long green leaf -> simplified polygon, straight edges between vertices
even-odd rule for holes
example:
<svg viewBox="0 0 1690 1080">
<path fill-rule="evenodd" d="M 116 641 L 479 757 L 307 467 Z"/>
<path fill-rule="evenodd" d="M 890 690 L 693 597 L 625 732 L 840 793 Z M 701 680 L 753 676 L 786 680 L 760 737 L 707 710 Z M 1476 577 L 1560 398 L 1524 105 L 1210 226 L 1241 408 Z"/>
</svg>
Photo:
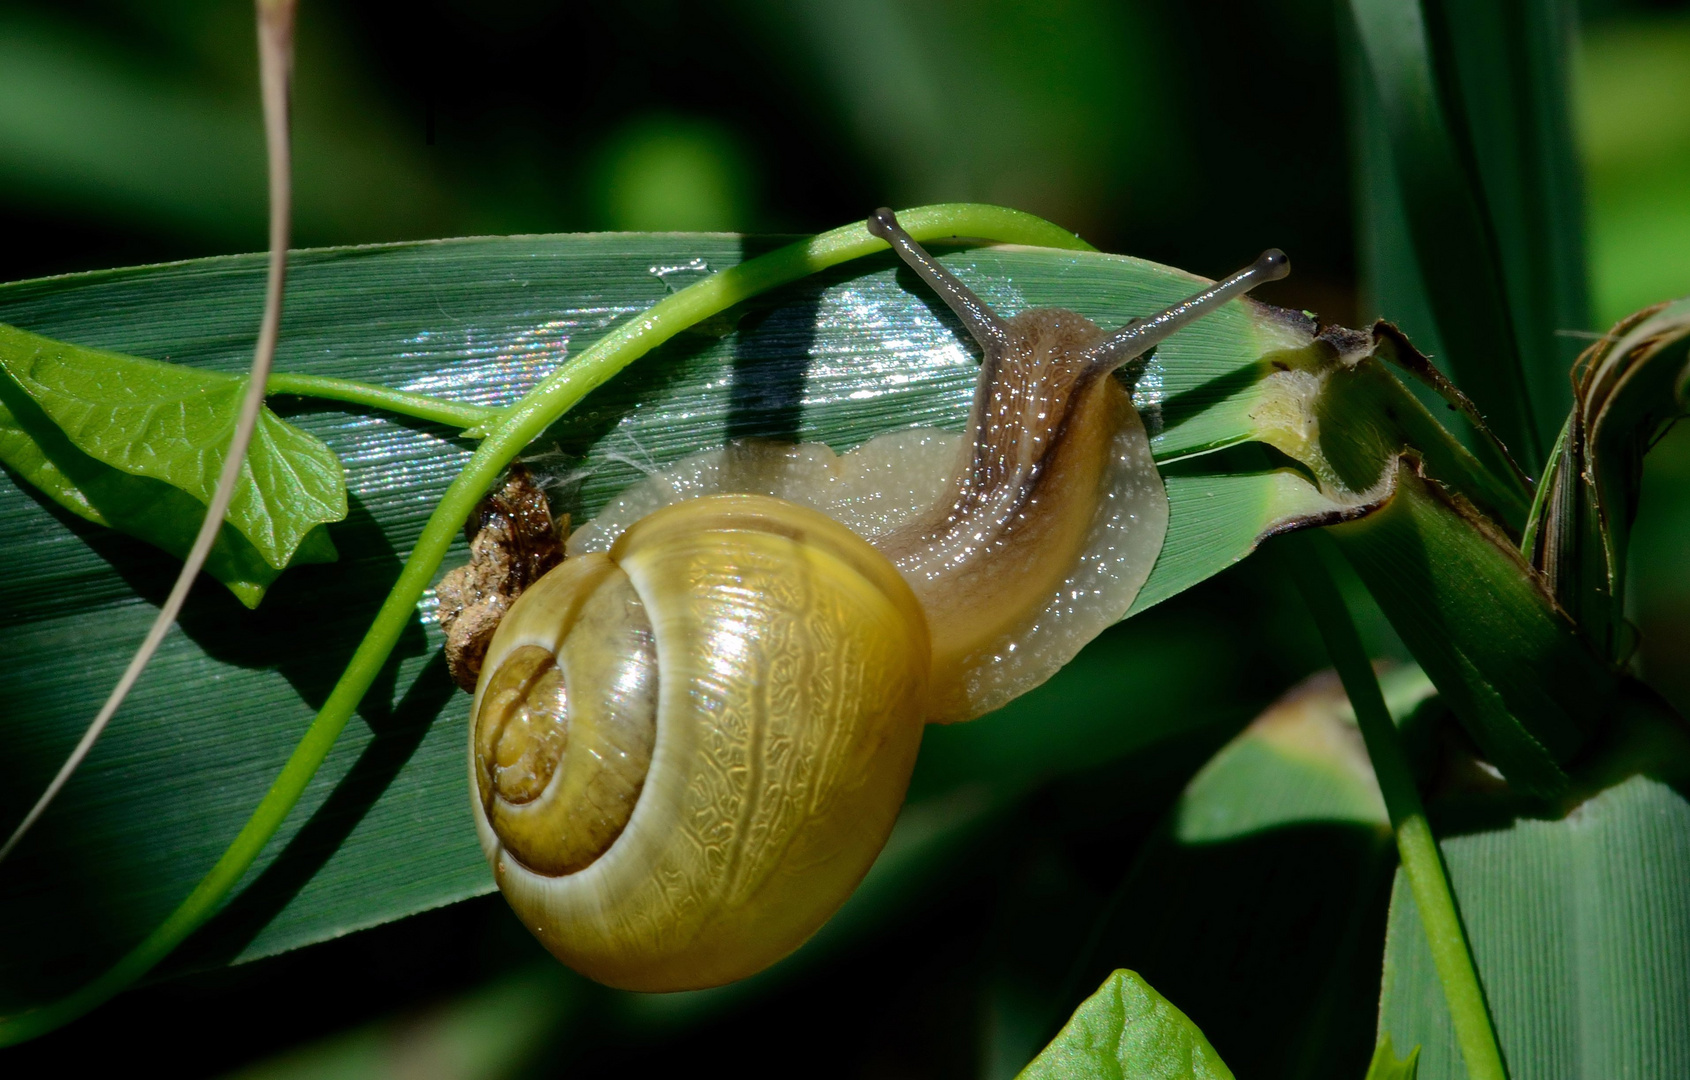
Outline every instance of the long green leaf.
<svg viewBox="0 0 1690 1080">
<path fill-rule="evenodd" d="M 332 529 L 342 562 L 297 569 L 256 614 L 209 595 L 194 598 L 152 673 L 32 840 L 0 872 L 0 911 L 41 932 L 0 944 L 0 993 L 8 1010 L 73 986 L 154 925 L 218 857 L 324 697 L 433 505 L 470 450 L 450 429 L 337 406 L 291 415 L 347 465 L 350 516 Z M 532 466 L 558 484 L 558 502 L 580 520 L 644 472 L 733 436 L 818 439 L 842 448 L 910 423 L 957 428 L 964 422 L 975 366 L 964 337 L 886 258 L 830 273 L 672 341 L 590 399 L 536 445 Z M 356 378 L 487 405 L 508 402 L 568 357 L 693 277 L 740 261 L 755 243 L 728 236 L 522 237 L 299 253 L 294 262 L 279 367 L 296 373 Z M 463 700 L 445 679 L 426 602 L 361 716 L 247 879 L 244 891 L 183 962 L 210 963 L 277 952 L 481 892 L 490 886 L 462 801 Z M 7 814 L 50 773 L 168 582 L 170 562 L 145 548 L 88 526 L 17 488 L 0 489 L 0 539 L 12 554 L 0 586 L 0 641 L 13 661 L 0 676 L 0 707 L 13 742 L 0 799 Z M 261 279 L 260 260 L 237 257 L 0 286 L 0 319 L 56 339 L 227 371 L 241 364 Z M 1312 347 L 1306 322 L 1242 303 L 1168 341 L 1153 360 L 1142 391 L 1162 458 L 1186 457 L 1248 438 L 1249 402 L 1266 353 Z M 1112 325 L 1186 294 L 1189 276 L 1136 260 L 1084 253 L 990 249 L 950 253 L 946 263 L 1004 308 L 1062 303 Z M 1205 477 L 1193 460 L 1169 484 L 1181 547 L 1157 569 L 1150 600 L 1175 594 L 1244 556 L 1261 533 L 1321 502 L 1293 473 Z"/>
<path fill-rule="evenodd" d="M 1372 191 L 1370 198 L 1400 197 L 1400 216 L 1381 208 L 1383 218 L 1405 222 L 1409 252 L 1386 250 L 1373 241 L 1372 262 L 1406 259 L 1419 270 L 1419 287 L 1458 383 L 1476 401 L 1494 430 L 1534 470 L 1542 459 L 1542 445 L 1528 396 L 1520 345 L 1492 223 L 1469 155 L 1460 112 L 1453 112 L 1447 73 L 1434 54 L 1436 29 L 1422 0 L 1352 0 L 1349 6 L 1360 43 L 1365 76 L 1357 82 L 1360 124 L 1383 130 L 1386 140 L 1364 142 L 1363 149 L 1386 150 L 1385 159 L 1364 157 L 1364 187 L 1370 186 L 1380 165 L 1391 171 L 1391 188 Z M 1393 317 L 1390 297 L 1381 297 L 1386 317 Z"/>
<path fill-rule="evenodd" d="M 1464 3 L 1459 0 L 1430 0 L 1444 98 L 1460 116 L 1459 130 L 1488 224 L 1515 333 L 1538 447 L 1546 448 L 1571 402 L 1566 374 L 1581 345 L 1578 338 L 1567 333 L 1592 327 L 1586 272 L 1582 179 L 1572 136 L 1569 65 L 1579 13 L 1573 0 L 1517 0 L 1507 3 Z"/>
</svg>

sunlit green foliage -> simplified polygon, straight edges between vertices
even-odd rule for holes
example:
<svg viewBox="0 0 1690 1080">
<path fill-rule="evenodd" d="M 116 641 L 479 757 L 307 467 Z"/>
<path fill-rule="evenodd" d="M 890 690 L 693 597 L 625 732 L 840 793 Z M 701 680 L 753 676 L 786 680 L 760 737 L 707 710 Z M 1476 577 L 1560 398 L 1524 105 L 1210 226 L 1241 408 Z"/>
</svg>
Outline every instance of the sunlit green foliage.
<svg viewBox="0 0 1690 1080">
<path fill-rule="evenodd" d="M 1319 1075 L 1361 1075 L 1371 1049 L 1390 864 L 1348 773 L 1294 759 L 1280 794 L 1312 797 L 1331 779 L 1349 800 L 1333 811 L 1221 837 L 1182 830 L 1242 820 L 1218 769 L 1276 764 L 1249 736 L 1214 760 L 1160 829 L 1187 777 L 1281 689 L 1323 661 L 1283 583 L 1254 562 L 1118 628 L 1024 710 L 930 736 L 899 842 L 806 964 L 736 989 L 675 999 L 626 999 L 540 967 L 501 909 L 470 903 L 278 959 L 144 989 L 39 1052 L 46 1060 L 168 1054 L 177 1074 L 214 1072 L 324 1034 L 349 1031 L 258 1068 L 262 1075 L 401 1074 L 421 1056 L 452 1075 L 493 1077 L 574 1068 L 671 1068 L 722 1059 L 755 1073 L 1014 1075 L 1102 976 L 1085 964 L 1139 969 L 1248 1076 L 1295 1075 L 1328 1048 Z M 1046 214 L 1100 244 L 1215 274 L 1271 242 L 1291 250 L 1299 274 L 1269 298 L 1342 322 L 1390 316 L 1459 377 L 1466 362 L 1401 276 L 1417 268 L 1376 243 L 1390 228 L 1388 179 L 1350 181 L 1348 156 L 1368 132 L 1344 129 L 1339 72 L 1351 60 L 1328 4 L 1026 3 L 658 4 L 476 8 L 448 1 L 383 9 L 306 5 L 296 122 L 301 243 L 587 228 L 815 230 L 885 202 L 984 197 Z M 0 279 L 261 247 L 264 187 L 249 12 L 241 5 L 16 4 L 0 16 Z M 1599 904 L 1598 855 L 1682 863 L 1675 832 L 1638 825 L 1683 815 L 1676 780 L 1618 771 L 1575 819 L 1528 807 L 1509 828 L 1468 817 L 1447 850 L 1483 969 L 1500 969 L 1494 1003 L 1515 1078 L 1573 1075 L 1571 1063 L 1613 1063 L 1628 1020 L 1674 999 L 1678 924 Z M 1684 15 L 1602 4 L 1586 28 L 1572 89 L 1585 165 L 1593 318 L 1517 295 L 1528 421 L 1547 452 L 1568 357 L 1617 316 L 1690 290 L 1689 34 Z M 1649 456 L 1631 548 L 1629 612 L 1642 627 L 1639 669 L 1682 710 L 1690 701 L 1690 439 L 1680 430 Z M 83 649 L 90 674 L 114 662 L 163 588 L 165 561 L 111 545 L 38 501 L 19 510 L 78 537 L 105 618 L 88 629 L 47 633 L 67 578 L 0 579 L 0 613 L 39 636 L 41 650 Z M 403 789 L 405 769 L 456 766 L 457 734 L 412 723 L 419 701 L 372 703 L 311 796 Z M 1415 949 L 1412 909 L 1392 908 L 1386 1025 L 1401 1052 L 1427 1037 L 1422 1076 L 1453 1075 L 1432 973 Z M 344 554 L 361 571 L 344 602 L 371 605 L 418 522 L 399 491 L 354 491 Z M 273 654 L 234 645 L 254 624 L 268 643 L 309 633 L 344 651 L 351 643 L 299 607 L 249 623 L 226 597 L 199 597 L 184 626 L 255 679 Z M 1504 264 L 1564 235 L 1520 230 L 1493 159 L 1476 163 Z M 1575 996 L 1545 997 L 1558 983 L 1499 956 L 1548 956 L 1579 981 L 1580 1046 L 1545 1037 Z M 453 470 L 468 445 L 419 426 L 379 451 Z M 212 965 L 253 945 L 249 908 L 181 960 Z M 1584 884 L 1533 936 L 1491 932 L 1571 879 Z M 330 848 L 383 824 L 345 814 L 346 798 L 304 823 Z M 393 684 L 428 686 L 433 627 L 407 640 Z M 174 808 L 213 855 L 248 795 L 228 792 L 230 819 Z M 1354 581 L 1344 581 L 1376 656 L 1404 653 Z M 137 849 L 108 837 L 89 878 L 138 874 Z M 284 663 L 277 677 L 309 702 L 334 675 Z M 1507 116 L 1506 95 L 1462 99 L 1477 134 Z M 274 764 L 296 729 L 247 732 L 253 757 Z M 186 887 L 171 878 L 143 897 L 132 931 Z M 314 902 L 310 874 L 271 878 L 272 896 Z M 1661 962 L 1657 983 L 1603 963 L 1624 952 Z M 208 722 L 209 692 L 182 708 L 173 737 Z M 149 356 L 146 342 L 30 327 Z M 85 713 L 102 674 L 56 690 Z M 1328 958 L 1299 983 L 1272 959 Z M 27 740 L 8 759 L 40 763 L 61 748 Z M 1663 1069 L 1684 1049 L 1666 1037 L 1643 1047 Z M 15 707 L 17 682 L 0 672 L 0 712 Z M 1598 851 L 1577 831 L 1588 823 L 1615 836 Z M 414 887 L 346 877 L 349 892 Z M 452 840 L 451 810 L 419 819 Z M 457 326 L 450 294 L 437 297 L 441 328 Z M 135 768 L 118 741 L 105 768 Z M 130 809 L 129 836 L 157 819 Z M 1530 160 L 1530 145 L 1483 143 Z M 1372 1075 L 1396 1076 L 1382 1047 Z"/>
</svg>

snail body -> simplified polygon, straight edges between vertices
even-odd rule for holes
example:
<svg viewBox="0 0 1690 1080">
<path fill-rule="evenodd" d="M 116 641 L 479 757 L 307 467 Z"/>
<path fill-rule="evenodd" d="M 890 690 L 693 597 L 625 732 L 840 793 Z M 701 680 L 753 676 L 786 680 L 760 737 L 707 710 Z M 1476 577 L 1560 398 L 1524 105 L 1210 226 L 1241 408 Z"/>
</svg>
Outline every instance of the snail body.
<svg viewBox="0 0 1690 1080">
<path fill-rule="evenodd" d="M 693 458 L 631 490 L 569 539 L 567 558 L 517 599 L 492 637 L 471 707 L 471 785 L 478 832 L 501 889 L 534 934 L 563 961 L 605 984 L 647 991 L 714 986 L 757 972 L 798 947 L 843 902 L 877 856 L 901 805 L 925 723 L 972 719 L 1043 682 L 1100 631 L 1123 616 L 1152 568 L 1167 526 L 1167 503 L 1142 424 L 1114 370 L 1208 309 L 1283 271 L 1278 252 L 1177 307 L 1109 334 L 1075 313 L 1045 308 L 1002 320 L 912 241 L 883 209 L 868 224 L 940 293 L 981 345 L 985 357 L 966 433 L 897 432 L 841 456 L 824 447 L 745 443 Z"/>
</svg>

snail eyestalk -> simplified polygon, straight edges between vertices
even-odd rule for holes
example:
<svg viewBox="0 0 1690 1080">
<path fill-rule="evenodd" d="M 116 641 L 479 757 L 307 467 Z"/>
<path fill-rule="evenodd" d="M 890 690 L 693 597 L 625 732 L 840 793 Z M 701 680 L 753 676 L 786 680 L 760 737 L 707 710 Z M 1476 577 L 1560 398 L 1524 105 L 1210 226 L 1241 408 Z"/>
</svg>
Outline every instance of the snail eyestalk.
<svg viewBox="0 0 1690 1080">
<path fill-rule="evenodd" d="M 1269 249 L 1249 266 L 1184 301 L 1145 319 L 1131 321 L 1092 350 L 1094 362 L 1102 371 L 1112 371 L 1147 351 L 1174 333 L 1220 305 L 1245 294 L 1264 282 L 1283 279 L 1290 273 L 1289 258 L 1279 249 Z"/>
<path fill-rule="evenodd" d="M 886 240 L 903 261 L 927 282 L 952 310 L 982 347 L 994 346 L 1000 348 L 1008 345 L 1008 332 L 1002 319 L 970 289 L 929 255 L 898 223 L 895 213 L 887 208 L 881 208 L 867 219 L 866 226 L 871 234 Z"/>
<path fill-rule="evenodd" d="M 1111 336 L 1078 313 L 1052 307 L 1001 317 L 934 259 L 883 208 L 867 224 L 944 297 L 982 347 L 983 356 L 964 448 L 948 497 L 893 534 L 874 541 L 910 581 L 926 611 L 933 636 L 934 666 L 930 719 L 964 720 L 998 707 L 1046 679 L 1104 628 L 1125 615 L 1160 551 L 1169 510 L 1146 434 L 1126 390 L 1107 373 L 1250 288 L 1288 273 L 1288 260 L 1277 250 L 1266 252 L 1253 265 L 1157 314 L 1132 321 Z"/>
</svg>

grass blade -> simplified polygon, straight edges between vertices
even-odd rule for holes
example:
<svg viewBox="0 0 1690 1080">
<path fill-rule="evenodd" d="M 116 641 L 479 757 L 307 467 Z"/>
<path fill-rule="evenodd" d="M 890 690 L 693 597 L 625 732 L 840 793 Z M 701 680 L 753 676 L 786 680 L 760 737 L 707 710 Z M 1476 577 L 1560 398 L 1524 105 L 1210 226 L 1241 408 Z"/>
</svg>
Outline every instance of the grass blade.
<svg viewBox="0 0 1690 1080">
<path fill-rule="evenodd" d="M 1477 404 L 1498 436 L 1518 454 L 1529 472 L 1541 465 L 1543 444 L 1531 406 L 1519 340 L 1494 231 L 1465 147 L 1459 112 L 1454 114 L 1433 44 L 1433 31 L 1420 0 L 1351 0 L 1350 12 L 1360 44 L 1365 76 L 1357 112 L 1364 130 L 1377 125 L 1386 138 L 1365 140 L 1363 188 L 1376 181 L 1381 149 L 1387 148 L 1394 191 L 1400 195 L 1401 216 L 1383 206 L 1375 214 L 1404 222 L 1409 251 L 1385 250 L 1375 241 L 1369 264 L 1394 263 L 1418 267 L 1421 291 L 1454 378 Z M 1392 318 L 1391 296 L 1375 297 Z M 1390 191 L 1377 191 L 1372 198 L 1389 198 Z"/>
<path fill-rule="evenodd" d="M 1509 3 L 1479 4 L 1433 0 L 1427 4 L 1446 99 L 1460 116 L 1456 130 L 1471 162 L 1471 171 L 1494 240 L 1507 303 L 1517 338 L 1538 448 L 1547 448 L 1572 401 L 1566 374 L 1581 344 L 1568 332 L 1592 327 L 1586 268 L 1582 171 L 1575 151 L 1570 101 L 1569 64 L 1579 12 L 1571 0 L 1515 0 Z"/>
</svg>

